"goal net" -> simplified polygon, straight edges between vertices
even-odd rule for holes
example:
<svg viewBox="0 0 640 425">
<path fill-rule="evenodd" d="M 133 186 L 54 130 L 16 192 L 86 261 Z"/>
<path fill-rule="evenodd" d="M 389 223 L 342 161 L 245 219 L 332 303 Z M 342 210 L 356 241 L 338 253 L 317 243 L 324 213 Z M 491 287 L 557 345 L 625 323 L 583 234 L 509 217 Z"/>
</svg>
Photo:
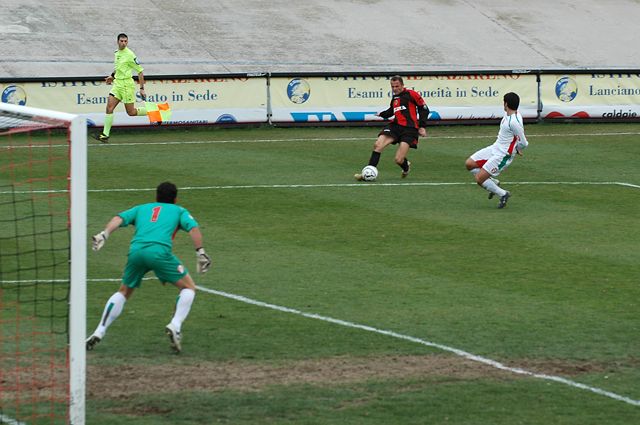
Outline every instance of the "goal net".
<svg viewBox="0 0 640 425">
<path fill-rule="evenodd" d="M 0 103 L 0 424 L 84 424 L 85 361 L 84 340 L 86 332 L 86 157 L 87 133 L 85 119 L 74 115 Z"/>
</svg>

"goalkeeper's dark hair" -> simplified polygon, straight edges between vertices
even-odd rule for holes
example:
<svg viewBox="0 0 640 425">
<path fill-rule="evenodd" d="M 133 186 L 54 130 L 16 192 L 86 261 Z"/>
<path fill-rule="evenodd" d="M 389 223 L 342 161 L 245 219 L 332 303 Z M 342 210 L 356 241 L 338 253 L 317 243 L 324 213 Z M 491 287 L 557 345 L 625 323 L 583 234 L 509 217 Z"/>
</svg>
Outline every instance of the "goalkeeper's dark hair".
<svg viewBox="0 0 640 425">
<path fill-rule="evenodd" d="M 515 93 L 513 92 L 509 92 L 504 95 L 503 99 L 509 109 L 513 110 L 517 110 L 519 106 L 520 100 L 519 96 Z"/>
<path fill-rule="evenodd" d="M 120 38 L 124 38 L 128 39 L 128 36 L 124 33 L 120 33 L 119 35 L 118 33 L 117 40 L 120 40 Z"/>
<path fill-rule="evenodd" d="M 398 81 L 403 85 L 404 85 L 403 78 L 399 75 L 395 75 L 390 78 L 390 81 Z"/>
<path fill-rule="evenodd" d="M 156 191 L 156 202 L 175 204 L 177 196 L 177 192 L 178 192 L 177 188 L 173 183 L 169 182 L 164 182 L 159 184 Z"/>
</svg>

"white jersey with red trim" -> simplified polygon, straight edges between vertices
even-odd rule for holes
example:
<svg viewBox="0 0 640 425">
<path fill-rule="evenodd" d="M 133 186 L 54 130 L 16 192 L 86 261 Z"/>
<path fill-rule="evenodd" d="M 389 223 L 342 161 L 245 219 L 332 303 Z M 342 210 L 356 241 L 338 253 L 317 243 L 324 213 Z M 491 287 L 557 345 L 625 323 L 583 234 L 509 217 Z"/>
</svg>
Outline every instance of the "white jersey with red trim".
<svg viewBox="0 0 640 425">
<path fill-rule="evenodd" d="M 517 151 L 521 152 L 529 145 L 524 133 L 523 120 L 521 114 L 517 111 L 508 116 L 505 112 L 505 115 L 501 121 L 499 132 L 496 141 L 493 145 L 494 149 L 505 155 L 513 155 L 517 149 Z"/>
</svg>

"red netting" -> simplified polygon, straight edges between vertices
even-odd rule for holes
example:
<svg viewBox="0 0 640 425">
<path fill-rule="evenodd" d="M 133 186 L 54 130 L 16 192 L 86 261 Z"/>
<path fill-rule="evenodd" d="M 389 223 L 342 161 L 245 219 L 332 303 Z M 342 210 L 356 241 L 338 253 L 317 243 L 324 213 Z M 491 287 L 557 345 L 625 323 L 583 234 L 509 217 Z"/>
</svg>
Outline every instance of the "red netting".
<svg viewBox="0 0 640 425">
<path fill-rule="evenodd" d="M 18 116 L 0 111 L 0 423 L 31 424 L 68 424 L 69 388 L 68 333 L 70 276 L 69 179 L 69 134 L 65 123 L 39 117 Z"/>
</svg>

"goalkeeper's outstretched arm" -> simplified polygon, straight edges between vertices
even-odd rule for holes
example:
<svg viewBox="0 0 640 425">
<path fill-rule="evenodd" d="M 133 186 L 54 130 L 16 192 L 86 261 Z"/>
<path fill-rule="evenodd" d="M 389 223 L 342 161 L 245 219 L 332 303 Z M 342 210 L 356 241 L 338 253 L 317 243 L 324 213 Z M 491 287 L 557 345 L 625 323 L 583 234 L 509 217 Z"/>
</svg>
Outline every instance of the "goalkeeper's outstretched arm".
<svg viewBox="0 0 640 425">
<path fill-rule="evenodd" d="M 194 247 L 196 250 L 203 247 L 203 237 L 199 227 L 194 227 L 188 232 L 192 240 Z"/>
<path fill-rule="evenodd" d="M 104 230 L 97 234 L 92 237 L 92 250 L 97 251 L 101 249 L 111 233 L 119 228 L 122 223 L 123 223 L 123 219 L 119 216 L 114 216 L 107 224 Z"/>
</svg>

